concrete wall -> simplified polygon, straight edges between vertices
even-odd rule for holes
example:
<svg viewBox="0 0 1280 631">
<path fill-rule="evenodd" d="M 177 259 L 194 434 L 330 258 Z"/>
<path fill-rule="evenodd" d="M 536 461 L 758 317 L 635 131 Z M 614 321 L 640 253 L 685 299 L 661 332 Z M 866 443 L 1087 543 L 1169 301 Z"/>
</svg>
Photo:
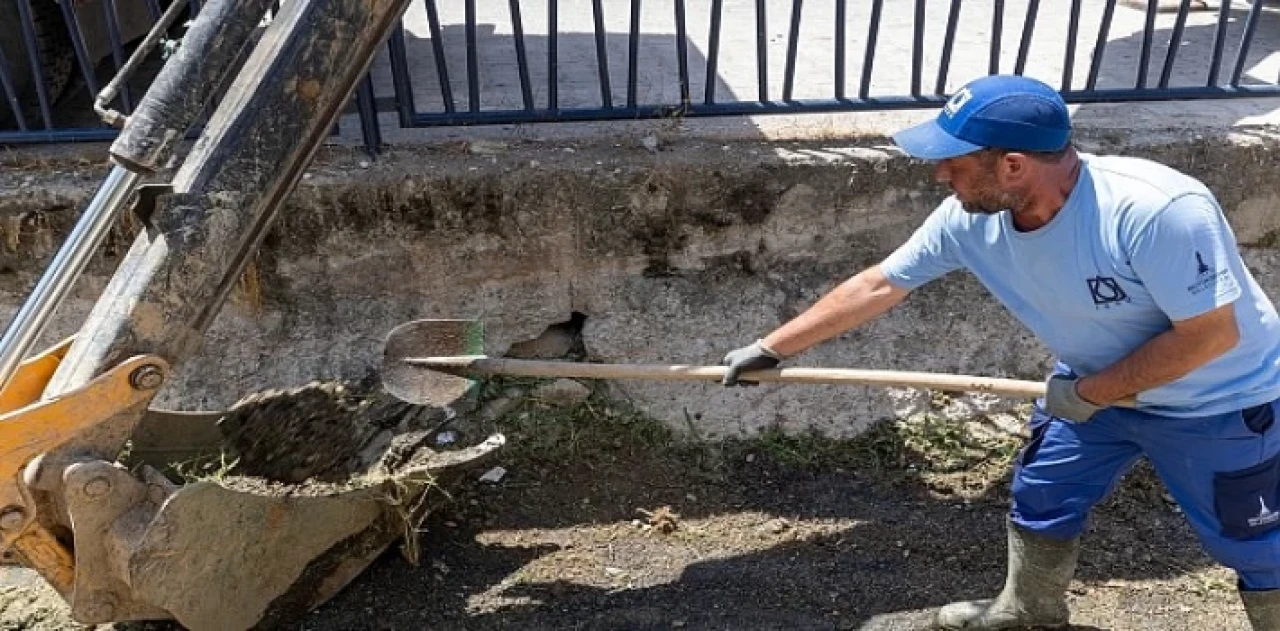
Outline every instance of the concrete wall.
<svg viewBox="0 0 1280 631">
<path fill-rule="evenodd" d="M 488 325 L 489 354 L 499 354 L 578 313 L 586 316 L 581 340 L 595 362 L 716 364 L 727 350 L 751 341 L 806 307 L 833 285 L 889 253 L 919 224 L 945 192 L 931 182 L 929 168 L 875 147 L 875 141 L 781 142 L 666 140 L 655 152 L 635 142 L 567 145 L 548 141 L 400 148 L 371 164 L 358 154 L 335 148 L 323 152 L 260 253 L 253 275 L 223 311 L 201 357 L 185 367 L 161 397 L 162 406 L 193 408 L 221 407 L 256 389 L 302 383 L 315 378 L 359 377 L 375 369 L 382 336 L 400 321 L 421 317 L 477 317 Z M 969 277 L 959 272 L 921 290 L 885 317 L 806 354 L 791 364 L 952 372 L 1039 380 L 1048 364 L 1046 351 Z M 715 384 L 615 382 L 608 387 L 679 428 L 692 421 L 705 436 L 736 434 L 772 425 L 844 435 L 921 404 L 922 393 L 846 386 L 771 386 L 725 389 Z M 1280 225 L 1280 188 L 1273 159 L 1280 135 L 1260 134 L 1137 141 L 1099 134 L 1082 139 L 1083 148 L 1100 153 L 1118 149 L 1159 159 L 1203 177 L 1226 204 L 1250 265 L 1264 286 L 1280 296 L 1275 238 Z M 12 155 L 0 178 L 0 302 L 7 317 L 18 306 L 103 174 L 102 166 L 64 157 Z M 129 243 L 129 226 L 121 226 L 46 336 L 50 340 L 74 331 Z M 979 408 L 1007 403 L 969 398 Z"/>
</svg>

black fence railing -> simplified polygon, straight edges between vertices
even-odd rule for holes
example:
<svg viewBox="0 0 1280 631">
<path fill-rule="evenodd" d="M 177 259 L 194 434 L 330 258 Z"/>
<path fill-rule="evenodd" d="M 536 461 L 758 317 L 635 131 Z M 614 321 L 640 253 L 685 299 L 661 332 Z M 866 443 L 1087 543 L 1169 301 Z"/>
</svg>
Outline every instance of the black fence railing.
<svg viewBox="0 0 1280 631">
<path fill-rule="evenodd" d="M 982 74 L 1009 72 L 1036 76 L 1056 86 L 1071 103 L 1214 99 L 1280 95 L 1275 59 L 1280 53 L 1280 11 L 1263 1 L 1222 0 L 1207 9 L 1200 0 L 1061 0 L 821 0 L 514 0 L 478 3 L 474 0 L 421 0 L 408 11 L 357 92 L 347 113 L 357 118 L 363 140 L 372 151 L 382 144 L 378 112 L 394 112 L 401 127 L 883 110 L 941 105 L 958 84 Z M 108 140 L 116 133 L 93 116 L 92 99 L 166 7 L 165 0 L 0 0 L 0 144 Z M 163 61 L 163 46 L 120 92 L 113 106 L 128 114 Z"/>
<path fill-rule="evenodd" d="M 112 140 L 119 131 L 103 123 L 94 109 L 94 101 L 104 86 L 124 67 L 131 54 L 169 7 L 171 0 L 0 0 L 0 97 L 0 145 Z M 182 25 L 195 17 L 202 4 L 200 0 L 178 0 L 182 14 L 158 47 L 143 60 L 135 76 L 121 84 L 116 97 L 107 104 L 122 113 L 130 114 L 167 57 L 172 46 L 180 45 Z M 359 115 L 366 145 L 375 150 L 381 142 L 370 79 L 366 78 L 359 86 L 353 106 Z"/>
</svg>

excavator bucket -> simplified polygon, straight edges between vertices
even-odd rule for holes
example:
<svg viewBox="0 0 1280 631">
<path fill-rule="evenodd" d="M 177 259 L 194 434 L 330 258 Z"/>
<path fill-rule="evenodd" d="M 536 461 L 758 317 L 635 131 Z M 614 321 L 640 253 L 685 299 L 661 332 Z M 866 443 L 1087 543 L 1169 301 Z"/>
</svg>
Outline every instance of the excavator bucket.
<svg viewBox="0 0 1280 631">
<path fill-rule="evenodd" d="M 111 608 L 81 611 L 84 622 L 102 622 L 163 611 L 190 629 L 270 628 L 295 619 L 333 596 L 398 539 L 411 560 L 416 560 L 419 522 L 445 500 L 446 493 L 503 444 L 500 434 L 472 448 L 445 452 L 434 450 L 433 431 L 446 416 L 439 411 L 395 404 L 377 392 L 354 392 L 337 383 L 318 383 L 290 390 L 255 394 L 220 416 L 208 435 L 216 444 L 186 444 L 188 460 L 173 460 L 174 452 L 141 451 L 130 455 L 122 467 L 100 462 L 68 469 L 64 476 L 67 489 L 87 488 L 90 480 L 107 480 L 112 494 L 96 498 L 69 492 L 67 506 L 76 535 L 76 571 L 99 579 L 90 589 L 109 593 L 128 584 L 129 610 L 118 594 Z M 125 467 L 145 471 L 140 480 Z M 119 549 L 131 551 L 121 560 Z"/>
<path fill-rule="evenodd" d="M 52 463 L 47 455 L 89 430 L 149 401 L 160 381 L 137 383 L 142 370 L 152 367 L 167 375 L 163 361 L 145 355 L 125 363 L 81 389 L 0 415 L 0 500 L 8 505 L 0 518 L 0 546 L 37 571 L 68 600 L 73 618 L 87 624 L 172 618 L 193 631 L 268 628 L 296 619 L 331 598 L 397 540 L 411 561 L 417 561 L 421 520 L 445 501 L 450 487 L 463 482 L 505 443 L 500 434 L 470 448 L 439 452 L 432 438 L 454 415 L 453 411 L 404 404 L 376 386 L 330 382 L 257 393 L 221 413 L 150 411 L 143 417 L 127 450 L 113 461 L 87 457 Z M 41 354 L 23 366 L 14 382 L 29 383 L 50 371 L 48 361 L 66 347 Z M 65 508 L 70 540 L 49 524 L 56 504 Z M 52 501 L 37 501 L 36 490 L 58 494 Z M 85 415 L 68 414 L 77 408 L 93 412 Z"/>
</svg>

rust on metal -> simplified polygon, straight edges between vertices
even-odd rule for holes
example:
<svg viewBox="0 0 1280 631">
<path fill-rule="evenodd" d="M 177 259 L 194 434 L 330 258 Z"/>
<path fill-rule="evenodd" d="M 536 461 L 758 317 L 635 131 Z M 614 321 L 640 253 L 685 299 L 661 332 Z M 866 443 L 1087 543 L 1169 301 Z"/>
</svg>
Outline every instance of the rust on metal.
<svg viewBox="0 0 1280 631">
<path fill-rule="evenodd" d="M 73 594 L 75 570 L 75 560 L 69 549 L 44 527 L 37 523 L 29 523 L 17 538 L 12 541 L 12 552 L 21 564 L 36 571 L 57 591 L 65 598 L 70 598 Z"/>
</svg>

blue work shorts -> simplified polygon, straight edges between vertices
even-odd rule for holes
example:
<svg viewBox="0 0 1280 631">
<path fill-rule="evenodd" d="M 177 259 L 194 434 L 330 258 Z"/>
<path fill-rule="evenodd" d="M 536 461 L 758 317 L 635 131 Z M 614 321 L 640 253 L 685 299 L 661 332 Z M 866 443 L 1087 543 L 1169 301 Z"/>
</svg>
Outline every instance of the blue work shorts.
<svg viewBox="0 0 1280 631">
<path fill-rule="evenodd" d="M 1198 418 L 1171 418 L 1123 408 L 1106 408 L 1088 422 L 1078 423 L 1050 417 L 1038 405 L 1031 419 L 1032 436 L 1016 462 L 1012 490 L 1012 522 L 1050 538 L 1068 539 L 1082 534 L 1090 508 L 1106 497 L 1140 456 L 1146 456 L 1190 522 L 1206 551 L 1218 562 L 1237 571 L 1244 589 L 1280 589 L 1280 427 L 1276 427 L 1276 402 L 1240 411 Z"/>
</svg>

